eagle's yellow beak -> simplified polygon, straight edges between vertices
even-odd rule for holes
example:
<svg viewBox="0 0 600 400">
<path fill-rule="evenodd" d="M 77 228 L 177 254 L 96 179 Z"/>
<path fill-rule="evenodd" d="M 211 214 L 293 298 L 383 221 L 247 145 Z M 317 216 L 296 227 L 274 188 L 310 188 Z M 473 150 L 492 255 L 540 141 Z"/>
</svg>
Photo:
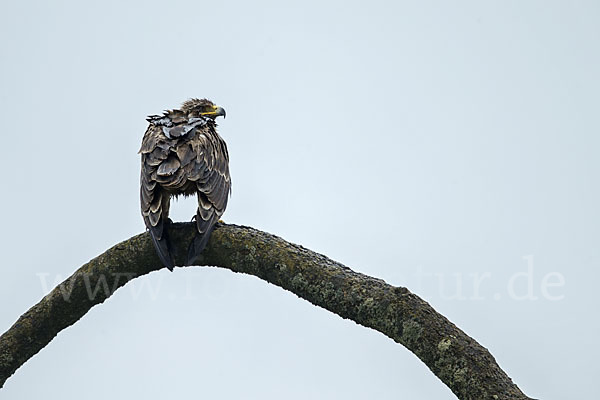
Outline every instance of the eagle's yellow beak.
<svg viewBox="0 0 600 400">
<path fill-rule="evenodd" d="M 219 116 L 223 116 L 225 119 L 226 115 L 226 114 L 225 110 L 221 107 L 214 105 L 210 111 L 203 112 L 201 113 L 202 115 L 211 117 L 215 118 Z"/>
</svg>

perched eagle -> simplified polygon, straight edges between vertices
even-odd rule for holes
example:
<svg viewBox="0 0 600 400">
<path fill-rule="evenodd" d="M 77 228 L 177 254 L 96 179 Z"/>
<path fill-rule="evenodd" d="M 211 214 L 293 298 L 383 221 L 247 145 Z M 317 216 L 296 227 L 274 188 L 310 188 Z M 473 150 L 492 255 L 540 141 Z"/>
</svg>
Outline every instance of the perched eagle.
<svg viewBox="0 0 600 400">
<path fill-rule="evenodd" d="M 198 207 L 195 218 L 197 233 L 189 248 L 186 265 L 192 264 L 205 247 L 216 222 L 218 221 L 225 210 L 230 192 L 231 184 L 229 169 L 229 157 L 225 141 L 216 132 L 215 118 L 219 116 L 225 117 L 225 110 L 206 99 L 190 99 L 182 104 L 181 109 L 167 110 L 161 115 L 152 115 L 147 118 L 149 125 L 144 135 L 140 151 L 141 157 L 141 185 L 140 189 L 141 211 L 146 226 L 149 230 L 161 262 L 172 271 L 174 267 L 174 260 L 168 234 L 170 198 L 182 195 L 197 195 Z"/>
</svg>

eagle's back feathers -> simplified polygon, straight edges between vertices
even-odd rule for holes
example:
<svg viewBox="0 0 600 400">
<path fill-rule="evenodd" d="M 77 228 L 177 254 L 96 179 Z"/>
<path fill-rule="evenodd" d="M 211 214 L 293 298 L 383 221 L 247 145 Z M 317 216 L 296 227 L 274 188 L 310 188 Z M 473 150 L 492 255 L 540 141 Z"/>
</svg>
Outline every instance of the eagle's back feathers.
<svg viewBox="0 0 600 400">
<path fill-rule="evenodd" d="M 216 131 L 216 125 L 212 119 L 188 115 L 191 109 L 206 100 L 191 99 L 184 103 L 181 110 L 169 110 L 160 115 L 152 115 L 147 118 L 149 125 L 144 136 L 140 150 L 141 158 L 141 179 L 140 196 L 142 216 L 151 235 L 159 256 L 164 265 L 172 270 L 175 265 L 167 236 L 168 215 L 171 196 L 196 194 L 198 198 L 198 208 L 196 217 L 197 235 L 189 250 L 187 264 L 192 263 L 205 246 L 214 226 L 225 210 L 231 187 L 231 180 L 229 172 L 229 158 L 226 144 Z"/>
</svg>

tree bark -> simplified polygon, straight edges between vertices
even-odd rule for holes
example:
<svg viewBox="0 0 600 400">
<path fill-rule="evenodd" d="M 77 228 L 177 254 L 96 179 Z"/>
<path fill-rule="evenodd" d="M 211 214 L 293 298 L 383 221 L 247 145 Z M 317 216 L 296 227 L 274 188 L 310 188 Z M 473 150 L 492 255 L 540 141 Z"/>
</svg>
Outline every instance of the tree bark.
<svg viewBox="0 0 600 400">
<path fill-rule="evenodd" d="M 251 274 L 290 291 L 313 304 L 382 333 L 404 346 L 420 358 L 439 379 L 446 384 L 459 399 L 528 399 L 497 364 L 492 355 L 483 347 L 435 310 L 426 302 L 405 288 L 392 286 L 381 280 L 355 272 L 341 264 L 326 257 L 267 233 L 248 227 L 219 223 L 196 265 L 224 267 L 236 272 Z M 0 337 L 0 387 L 24 363 L 43 348 L 62 330 L 76 322 L 94 305 L 101 303 L 119 288 L 132 279 L 162 268 L 148 234 L 144 233 L 121 242 L 84 265 L 18 319 L 16 323 Z M 177 257 L 177 264 L 181 265 L 195 231 L 192 222 L 171 225 L 170 233 Z"/>
</svg>

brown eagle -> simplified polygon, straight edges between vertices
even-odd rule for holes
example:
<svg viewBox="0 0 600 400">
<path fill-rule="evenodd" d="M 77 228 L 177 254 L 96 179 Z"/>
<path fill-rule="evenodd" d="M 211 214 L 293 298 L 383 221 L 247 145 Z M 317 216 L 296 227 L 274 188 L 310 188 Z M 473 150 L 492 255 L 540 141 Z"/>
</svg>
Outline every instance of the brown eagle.
<svg viewBox="0 0 600 400">
<path fill-rule="evenodd" d="M 140 151 L 141 157 L 141 176 L 140 189 L 141 211 L 145 224 L 149 231 L 161 262 L 172 271 L 174 267 L 174 258 L 168 234 L 170 201 L 171 197 L 197 195 L 198 207 L 195 218 L 197 233 L 189 248 L 186 265 L 192 264 L 205 247 L 215 225 L 225 210 L 231 187 L 228 152 L 225 141 L 217 134 L 215 118 L 219 116 L 225 117 L 225 110 L 206 99 L 190 99 L 182 104 L 181 109 L 167 110 L 161 115 L 152 115 L 147 118 L 149 125 L 144 135 Z"/>
</svg>

